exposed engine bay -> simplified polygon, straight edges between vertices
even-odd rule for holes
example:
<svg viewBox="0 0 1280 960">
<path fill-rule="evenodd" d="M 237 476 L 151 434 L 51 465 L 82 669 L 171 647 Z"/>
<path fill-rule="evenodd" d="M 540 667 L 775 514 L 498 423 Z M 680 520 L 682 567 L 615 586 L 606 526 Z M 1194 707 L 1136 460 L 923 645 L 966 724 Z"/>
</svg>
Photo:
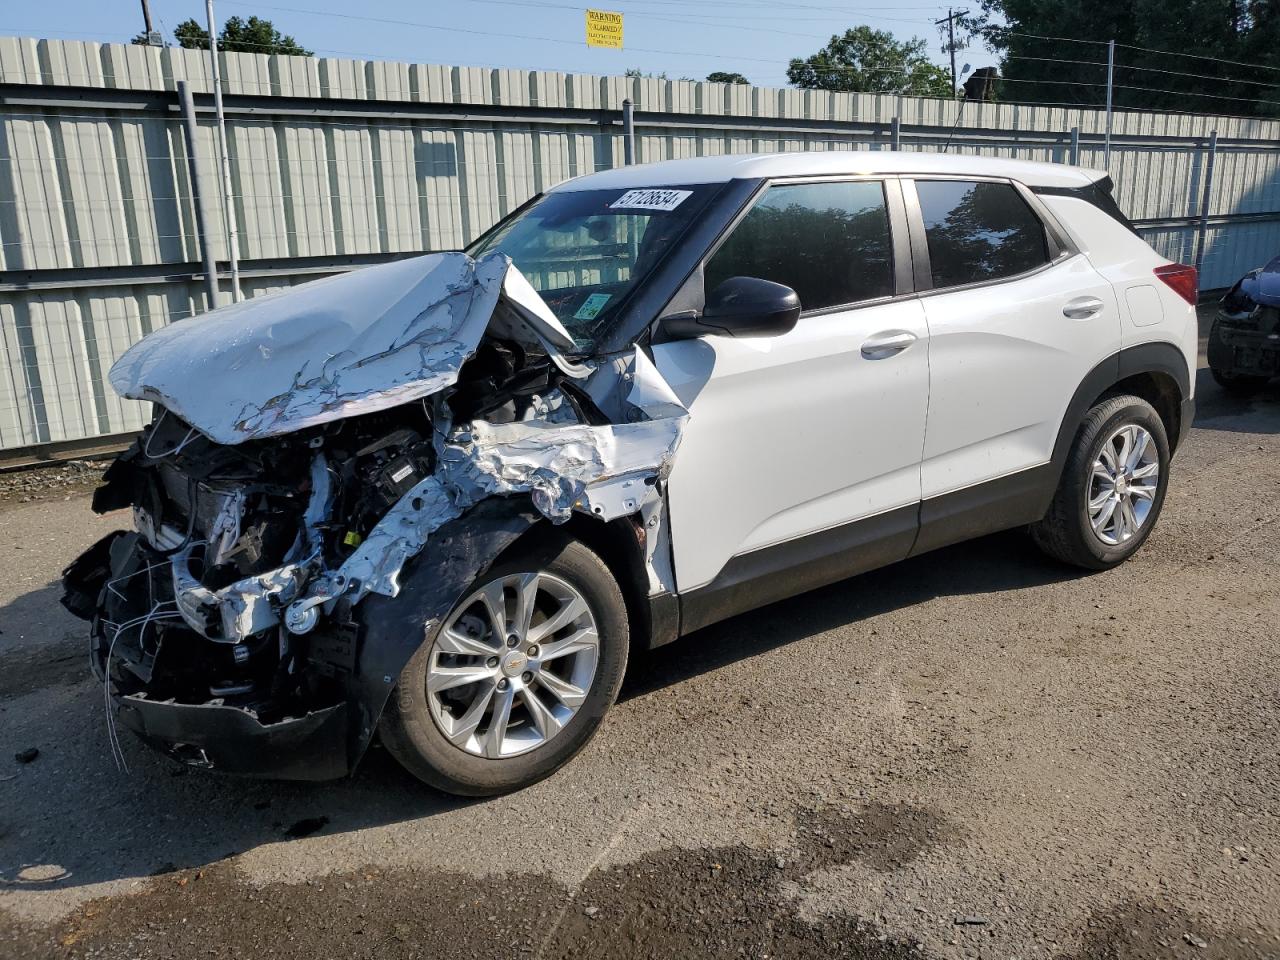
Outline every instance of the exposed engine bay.
<svg viewBox="0 0 1280 960">
<path fill-rule="evenodd" d="M 112 463 L 93 499 L 95 512 L 131 508 L 134 530 L 111 533 L 64 571 L 67 609 L 90 621 L 93 663 L 121 720 L 154 745 L 186 762 L 253 774 L 322 778 L 349 772 L 367 746 L 392 680 L 429 627 L 419 618 L 408 639 L 385 626 L 407 564 L 445 569 L 414 597 L 407 617 L 440 617 L 495 550 L 542 517 L 560 523 L 577 511 L 605 521 L 635 515 L 653 593 L 672 588 L 660 489 L 688 413 L 642 351 L 586 365 L 565 359 L 572 339 L 505 256 L 472 259 L 461 253 L 431 255 L 324 280 L 166 328 L 136 344 L 111 370 L 112 385 L 123 395 L 157 402 L 155 418 L 130 450 Z M 385 604 L 378 624 L 365 615 L 372 595 Z"/>
</svg>

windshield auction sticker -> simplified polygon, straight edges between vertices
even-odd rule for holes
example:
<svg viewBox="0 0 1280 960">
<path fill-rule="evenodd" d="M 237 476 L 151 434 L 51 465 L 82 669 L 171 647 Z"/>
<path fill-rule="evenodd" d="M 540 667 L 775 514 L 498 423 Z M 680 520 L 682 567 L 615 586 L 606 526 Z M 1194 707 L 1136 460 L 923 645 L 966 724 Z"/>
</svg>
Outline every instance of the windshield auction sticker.
<svg viewBox="0 0 1280 960">
<path fill-rule="evenodd" d="M 610 205 L 610 209 L 633 209 L 663 211 L 674 211 L 682 202 L 692 195 L 692 191 L 664 189 L 637 189 L 628 191 Z"/>
<path fill-rule="evenodd" d="M 594 320 L 600 313 L 611 298 L 612 294 L 600 293 L 593 293 L 587 298 L 574 315 L 574 319 L 581 320 Z"/>
</svg>

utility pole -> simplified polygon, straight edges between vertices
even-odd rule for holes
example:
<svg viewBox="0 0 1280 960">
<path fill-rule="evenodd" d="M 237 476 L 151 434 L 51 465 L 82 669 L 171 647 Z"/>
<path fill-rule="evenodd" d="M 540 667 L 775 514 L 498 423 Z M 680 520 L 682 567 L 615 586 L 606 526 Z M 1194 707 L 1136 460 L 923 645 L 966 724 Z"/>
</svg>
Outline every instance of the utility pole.
<svg viewBox="0 0 1280 960">
<path fill-rule="evenodd" d="M 954 11 L 948 7 L 948 16 L 935 22 L 935 25 L 940 26 L 945 22 L 948 32 L 948 51 L 950 55 L 950 68 L 953 97 L 957 88 L 956 53 L 956 46 L 954 32 L 954 26 L 955 20 L 968 14 L 968 10 Z"/>
<path fill-rule="evenodd" d="M 144 34 L 148 45 L 158 47 L 163 45 L 163 41 L 159 33 L 154 30 L 153 22 L 150 9 L 149 0 L 141 0 L 141 4 L 144 21 Z"/>
<path fill-rule="evenodd" d="M 1104 154 L 1104 169 L 1109 171 L 1110 158 L 1111 154 L 1113 118 L 1113 86 L 1115 59 L 1115 40 L 1111 39 L 1108 45 L 1106 103 L 1106 124 Z"/>
</svg>

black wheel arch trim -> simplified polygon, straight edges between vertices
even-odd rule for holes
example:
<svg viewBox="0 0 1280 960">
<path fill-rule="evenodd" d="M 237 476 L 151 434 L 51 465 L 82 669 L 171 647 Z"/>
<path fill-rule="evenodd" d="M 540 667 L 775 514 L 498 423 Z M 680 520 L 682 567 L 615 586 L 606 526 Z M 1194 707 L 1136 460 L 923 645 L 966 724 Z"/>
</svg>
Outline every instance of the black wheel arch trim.
<svg viewBox="0 0 1280 960">
<path fill-rule="evenodd" d="M 1110 389 L 1127 379 L 1140 374 L 1165 374 L 1173 379 L 1179 391 L 1178 400 L 1180 410 L 1185 410 L 1186 402 L 1191 397 L 1191 374 L 1182 350 L 1168 341 L 1157 341 L 1125 348 L 1100 362 L 1083 379 L 1072 398 L 1063 417 L 1052 455 L 1055 476 L 1059 476 L 1069 454 L 1071 445 L 1090 408 Z M 1175 445 L 1190 424 L 1182 424 L 1179 430 L 1170 432 L 1170 443 Z"/>
</svg>

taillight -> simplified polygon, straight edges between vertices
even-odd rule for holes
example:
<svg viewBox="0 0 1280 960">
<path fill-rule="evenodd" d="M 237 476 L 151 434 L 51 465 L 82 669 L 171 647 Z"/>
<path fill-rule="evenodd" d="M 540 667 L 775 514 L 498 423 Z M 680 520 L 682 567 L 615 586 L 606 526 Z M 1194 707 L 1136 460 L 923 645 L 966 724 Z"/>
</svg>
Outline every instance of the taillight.
<svg viewBox="0 0 1280 960">
<path fill-rule="evenodd" d="M 1154 274 L 1166 284 L 1189 304 L 1195 306 L 1198 299 L 1198 274 L 1196 268 L 1178 263 L 1171 263 L 1154 268 Z"/>
</svg>

